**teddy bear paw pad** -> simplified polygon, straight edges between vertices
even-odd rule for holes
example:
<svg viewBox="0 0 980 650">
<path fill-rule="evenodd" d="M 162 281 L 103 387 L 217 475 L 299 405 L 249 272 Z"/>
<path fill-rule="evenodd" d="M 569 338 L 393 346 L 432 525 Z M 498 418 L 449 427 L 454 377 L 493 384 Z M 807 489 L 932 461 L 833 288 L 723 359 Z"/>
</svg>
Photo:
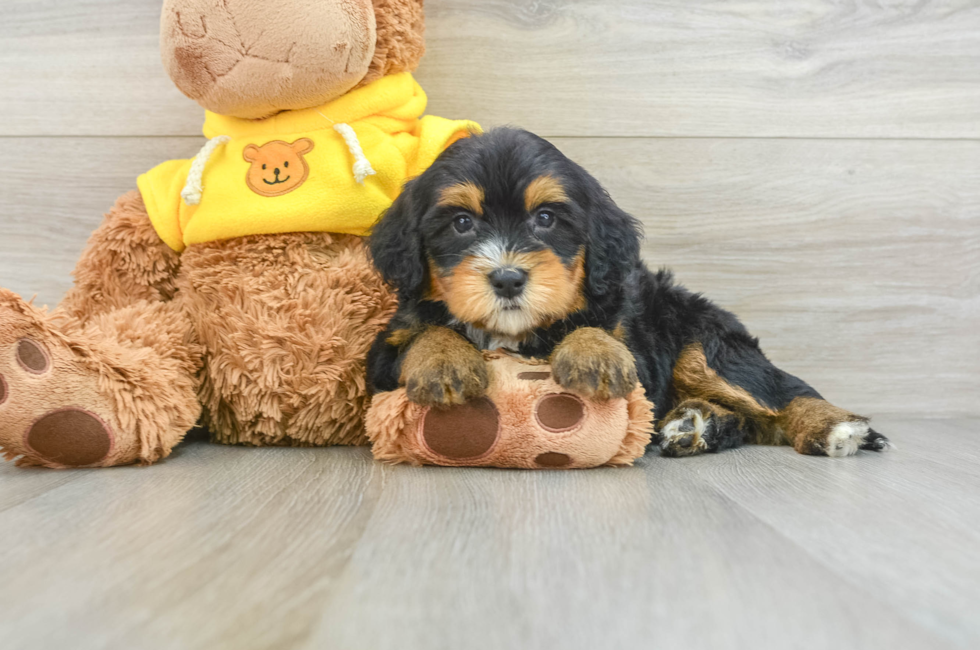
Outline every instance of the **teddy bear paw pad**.
<svg viewBox="0 0 980 650">
<path fill-rule="evenodd" d="M 539 424 L 548 431 L 557 433 L 570 431 L 578 427 L 585 419 L 585 408 L 581 399 L 574 395 L 565 393 L 547 395 L 540 400 L 535 409 L 535 416 Z"/>
<path fill-rule="evenodd" d="M 572 461 L 570 457 L 566 454 L 555 452 L 547 452 L 538 455 L 535 460 L 536 464 L 541 467 L 548 468 L 558 468 L 565 467 L 571 464 Z"/>
<path fill-rule="evenodd" d="M 139 441 L 134 435 L 121 440 L 117 435 L 118 426 L 111 397 L 102 390 L 100 369 L 91 360 L 76 353 L 66 336 L 62 336 L 44 321 L 43 313 L 0 289 L 0 457 L 24 466 L 45 466 L 51 468 L 85 467 L 105 464 L 117 457 L 126 461 L 139 455 Z"/>
<path fill-rule="evenodd" d="M 426 414 L 422 423 L 422 437 L 427 447 L 434 453 L 446 458 L 456 460 L 469 460 L 483 456 L 491 450 L 500 436 L 500 421 L 496 408 L 488 398 L 478 398 L 461 405 L 445 408 L 432 408 Z"/>
<path fill-rule="evenodd" d="M 108 426 L 98 417 L 81 408 L 69 407 L 50 412 L 42 416 L 29 429 L 26 436 L 26 442 L 33 452 L 50 463 L 71 467 L 80 467 L 98 463 L 108 456 L 112 448 L 113 439 Z"/>
<path fill-rule="evenodd" d="M 50 367 L 50 358 L 47 352 L 42 345 L 35 341 L 28 338 L 25 338 L 18 341 L 16 347 L 16 357 L 18 362 L 24 370 L 30 373 L 39 375 L 45 373 Z"/>
</svg>

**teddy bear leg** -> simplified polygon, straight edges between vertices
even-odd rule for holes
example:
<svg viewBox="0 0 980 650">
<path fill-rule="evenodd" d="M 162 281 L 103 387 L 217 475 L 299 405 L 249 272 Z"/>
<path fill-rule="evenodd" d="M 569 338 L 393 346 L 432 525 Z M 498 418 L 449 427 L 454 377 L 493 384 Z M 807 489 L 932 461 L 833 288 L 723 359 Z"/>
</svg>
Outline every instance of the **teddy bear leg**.
<svg viewBox="0 0 980 650">
<path fill-rule="evenodd" d="M 23 465 L 41 465 L 54 468 L 150 463 L 165 456 L 196 421 L 200 409 L 196 396 L 196 373 L 200 366 L 201 349 L 193 340 L 187 318 L 175 302 L 164 302 L 176 271 L 176 256 L 155 237 L 138 194 L 123 196 L 94 235 L 76 270 L 76 286 L 52 315 L 29 304 L 10 291 L 0 289 L 0 447 L 4 456 Z"/>
<path fill-rule="evenodd" d="M 139 303 L 94 317 L 84 328 L 61 330 L 56 319 L 0 288 L 0 447 L 7 460 L 17 458 L 20 465 L 41 465 L 54 468 L 122 465 L 138 462 L 146 465 L 168 455 L 173 447 L 196 422 L 200 409 L 196 396 L 197 383 L 195 375 L 200 366 L 200 348 L 187 337 L 186 319 L 172 303 Z"/>
</svg>

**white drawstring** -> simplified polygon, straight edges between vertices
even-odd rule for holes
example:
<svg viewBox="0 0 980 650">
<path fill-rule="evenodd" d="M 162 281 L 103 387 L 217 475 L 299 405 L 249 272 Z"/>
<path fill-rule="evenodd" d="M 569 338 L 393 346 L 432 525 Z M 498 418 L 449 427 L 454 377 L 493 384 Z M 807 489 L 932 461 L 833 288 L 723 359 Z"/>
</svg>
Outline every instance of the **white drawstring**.
<svg viewBox="0 0 980 650">
<path fill-rule="evenodd" d="M 333 125 L 334 130 L 342 136 L 349 150 L 355 161 L 353 167 L 353 171 L 356 182 L 363 185 L 367 176 L 377 174 L 370 162 L 365 155 L 354 130 L 349 124 L 343 123 L 337 123 Z"/>
<path fill-rule="evenodd" d="M 195 157 L 189 171 L 185 185 L 181 193 L 181 197 L 187 205 L 199 205 L 202 199 L 203 187 L 203 174 L 205 166 L 215 149 L 231 140 L 226 134 L 210 139 L 202 148 Z"/>
</svg>

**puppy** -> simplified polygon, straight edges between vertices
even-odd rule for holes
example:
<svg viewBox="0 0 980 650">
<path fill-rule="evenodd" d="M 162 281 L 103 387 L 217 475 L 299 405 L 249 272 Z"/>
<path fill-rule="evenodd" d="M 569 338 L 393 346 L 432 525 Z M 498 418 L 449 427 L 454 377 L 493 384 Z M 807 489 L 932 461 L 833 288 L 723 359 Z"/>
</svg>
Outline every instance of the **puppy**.
<svg viewBox="0 0 980 650">
<path fill-rule="evenodd" d="M 627 396 L 639 379 L 655 408 L 659 445 L 666 456 L 688 456 L 735 447 L 744 443 L 789 444 L 806 455 L 848 456 L 862 449 L 881 451 L 889 445 L 886 438 L 869 427 L 868 419 L 830 404 L 805 382 L 773 366 L 736 316 L 675 284 L 669 271 L 650 272 L 640 258 L 640 223 L 617 206 L 599 183 L 545 140 L 522 130 L 499 129 L 454 143 L 425 173 L 410 182 L 374 229 L 369 245 L 375 264 L 387 282 L 398 290 L 399 306 L 386 331 L 379 335 L 368 356 L 368 378 L 373 391 L 391 391 L 404 384 L 412 401 L 437 407 L 459 404 L 484 394 L 490 377 L 480 350 L 504 348 L 528 357 L 549 359 L 556 382 L 598 400 Z"/>
</svg>

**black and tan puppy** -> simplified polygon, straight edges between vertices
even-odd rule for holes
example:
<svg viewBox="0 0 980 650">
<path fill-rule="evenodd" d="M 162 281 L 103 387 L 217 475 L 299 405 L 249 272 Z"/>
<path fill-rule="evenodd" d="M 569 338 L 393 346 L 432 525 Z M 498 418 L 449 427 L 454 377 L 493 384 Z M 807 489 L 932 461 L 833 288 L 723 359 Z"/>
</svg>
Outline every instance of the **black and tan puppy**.
<svg viewBox="0 0 980 650">
<path fill-rule="evenodd" d="M 508 348 L 529 357 L 550 358 L 555 379 L 561 385 L 600 399 L 626 396 L 638 377 L 655 406 L 663 454 L 680 457 L 734 447 L 744 443 L 791 444 L 800 453 L 835 456 L 853 455 L 858 449 L 883 450 L 889 441 L 869 427 L 868 420 L 828 403 L 807 383 L 774 367 L 736 316 L 675 284 L 669 271 L 650 272 L 641 260 L 639 222 L 618 208 L 596 180 L 543 139 L 521 130 L 500 129 L 455 143 L 422 176 L 410 182 L 374 230 L 369 246 L 376 266 L 399 294 L 399 307 L 387 330 L 378 337 L 369 355 L 369 380 L 374 391 L 391 391 L 404 384 L 412 401 L 434 405 L 458 404 L 482 394 L 488 385 L 488 370 L 479 349 Z"/>
</svg>

